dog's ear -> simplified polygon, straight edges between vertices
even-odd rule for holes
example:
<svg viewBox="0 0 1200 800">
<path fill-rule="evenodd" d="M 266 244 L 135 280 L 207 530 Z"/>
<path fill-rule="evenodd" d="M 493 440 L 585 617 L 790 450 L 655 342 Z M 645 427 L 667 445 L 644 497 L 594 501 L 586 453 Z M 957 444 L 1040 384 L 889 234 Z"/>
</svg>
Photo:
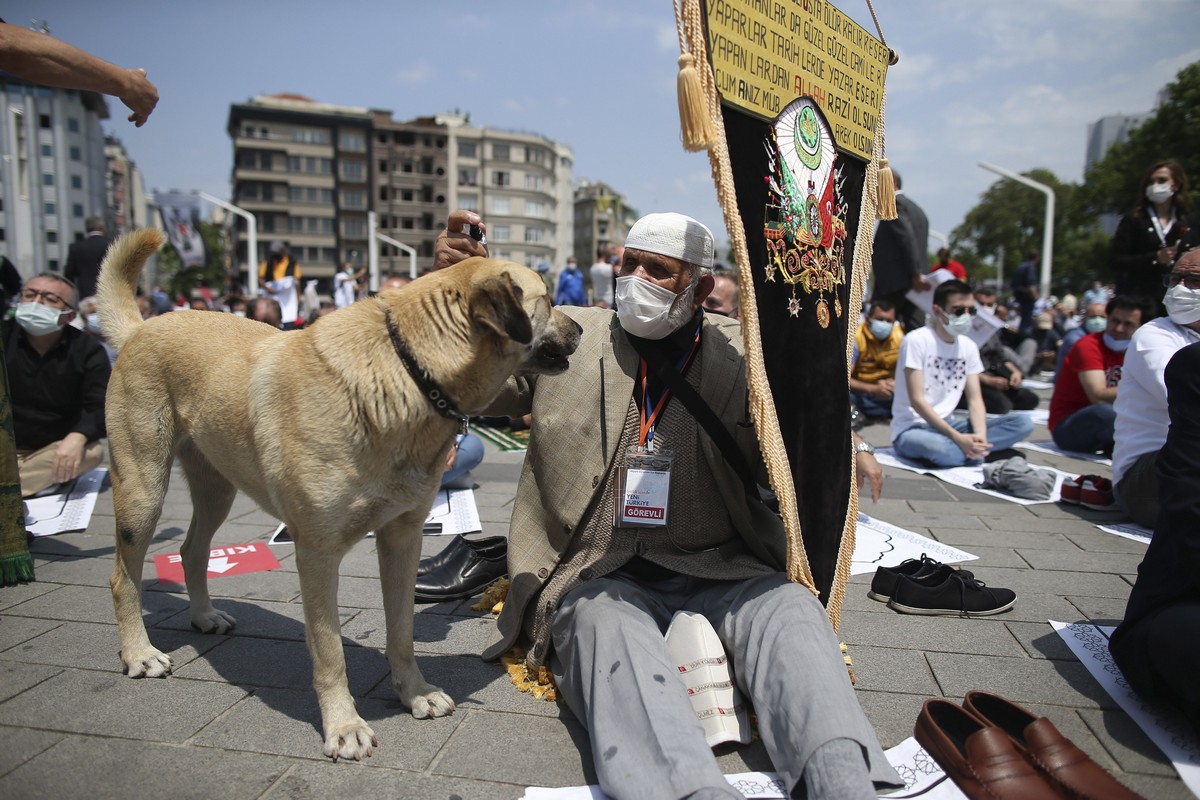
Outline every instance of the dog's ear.
<svg viewBox="0 0 1200 800">
<path fill-rule="evenodd" d="M 474 323 L 481 324 L 521 344 L 529 344 L 533 337 L 532 324 L 522 305 L 523 291 L 506 272 L 480 280 L 475 286 L 469 304 L 469 312 Z"/>
</svg>

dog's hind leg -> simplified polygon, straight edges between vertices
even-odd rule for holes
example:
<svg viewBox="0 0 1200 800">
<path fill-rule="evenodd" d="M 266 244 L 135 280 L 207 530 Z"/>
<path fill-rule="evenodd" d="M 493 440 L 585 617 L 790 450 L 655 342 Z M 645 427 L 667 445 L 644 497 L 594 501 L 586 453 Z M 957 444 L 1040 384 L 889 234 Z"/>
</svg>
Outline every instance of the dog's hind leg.
<svg viewBox="0 0 1200 800">
<path fill-rule="evenodd" d="M 171 433 L 163 428 L 141 428 L 109 423 L 110 465 L 116 526 L 116 560 L 110 581 L 121 646 L 120 655 L 125 673 L 130 677 L 164 677 L 173 667 L 170 657 L 152 646 L 149 640 L 142 615 L 141 582 L 144 560 L 160 515 L 169 480 L 172 457 Z"/>
<path fill-rule="evenodd" d="M 233 484 L 216 470 L 190 439 L 179 447 L 178 456 L 188 482 L 193 508 L 193 516 L 180 553 L 189 597 L 192 626 L 201 632 L 223 634 L 235 627 L 236 621 L 232 616 L 213 607 L 207 586 L 207 573 L 212 540 L 216 531 L 227 517 L 237 492 Z"/>
<path fill-rule="evenodd" d="M 417 565 L 420 558 L 421 529 L 429 504 L 425 504 L 391 521 L 376 531 L 376 540 L 387 629 L 386 642 L 387 655 L 392 671 L 392 684 L 401 700 L 416 718 L 429 718 L 450 715 L 456 710 L 454 700 L 439 688 L 426 682 L 414 656 L 413 640 L 414 622 L 414 597 Z"/>
<path fill-rule="evenodd" d="M 313 664 L 313 684 L 318 698 L 323 726 L 325 755 L 333 759 L 348 758 L 359 760 L 372 754 L 372 748 L 378 745 L 377 737 L 367 723 L 357 714 L 355 702 L 349 691 L 341 636 L 337 597 L 339 564 L 349 545 L 322 539 L 315 535 L 307 535 L 302 526 L 289 519 L 288 524 L 296 543 L 296 563 L 300 580 L 306 628 L 306 638 Z"/>
</svg>

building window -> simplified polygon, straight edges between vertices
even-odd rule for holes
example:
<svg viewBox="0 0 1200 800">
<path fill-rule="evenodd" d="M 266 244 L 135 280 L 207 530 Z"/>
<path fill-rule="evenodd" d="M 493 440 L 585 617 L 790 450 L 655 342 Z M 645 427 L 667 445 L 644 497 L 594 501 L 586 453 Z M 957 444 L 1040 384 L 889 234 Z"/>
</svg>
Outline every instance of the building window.
<svg viewBox="0 0 1200 800">
<path fill-rule="evenodd" d="M 512 186 L 511 177 L 511 173 L 504 171 L 495 171 L 493 174 L 493 185 L 498 186 Z"/>
<path fill-rule="evenodd" d="M 462 209 L 474 211 L 479 211 L 479 200 L 478 195 L 472 194 L 463 194 L 458 197 L 459 202 L 458 204 Z"/>
<path fill-rule="evenodd" d="M 352 152 L 365 152 L 366 148 L 365 134 L 360 131 L 342 131 L 339 136 L 339 149 Z"/>
<path fill-rule="evenodd" d="M 414 170 L 414 166 L 412 160 L 403 160 L 400 165 L 401 172 L 406 173 L 412 173 Z"/>
<path fill-rule="evenodd" d="M 81 204 L 73 204 L 73 216 L 76 218 L 84 218 L 84 206 Z"/>
<path fill-rule="evenodd" d="M 365 221 L 360 218 L 351 218 L 343 220 L 342 224 L 343 236 L 361 238 L 365 237 Z"/>
<path fill-rule="evenodd" d="M 41 146 L 41 155 L 45 157 L 51 157 L 53 154 L 52 144 L 44 143 Z"/>
<path fill-rule="evenodd" d="M 341 205 L 346 208 L 359 209 L 366 207 L 366 200 L 364 192 L 356 190 L 346 190 L 341 192 Z"/>
<path fill-rule="evenodd" d="M 364 162 L 360 160 L 343 160 L 340 165 L 341 167 L 341 176 L 344 180 L 360 182 L 364 180 L 365 166 Z"/>
<path fill-rule="evenodd" d="M 458 141 L 458 156 L 468 158 L 477 158 L 477 142 Z"/>
<path fill-rule="evenodd" d="M 415 222 L 414 218 L 408 217 L 402 217 L 400 220 L 400 225 L 401 229 L 407 230 L 411 230 L 415 229 Z"/>
<path fill-rule="evenodd" d="M 494 225 L 489 227 L 489 232 L 492 234 L 491 239 L 495 241 L 509 241 L 511 238 L 511 229 L 509 225 Z"/>
<path fill-rule="evenodd" d="M 80 131 L 80 124 L 78 118 L 70 117 L 67 120 L 67 127 L 69 132 L 76 133 Z"/>
<path fill-rule="evenodd" d="M 506 161 L 510 160 L 510 146 L 506 144 L 492 144 L 492 155 L 494 160 Z"/>
<path fill-rule="evenodd" d="M 526 159 L 528 163 L 543 165 L 547 163 L 547 153 L 544 149 L 530 147 L 526 151 Z"/>
<path fill-rule="evenodd" d="M 81 149 L 76 146 L 72 146 L 69 150 L 69 156 L 71 160 L 76 161 L 82 161 Z"/>
<path fill-rule="evenodd" d="M 388 198 L 388 187 L 382 186 L 379 193 L 379 200 L 382 202 L 387 202 Z"/>
<path fill-rule="evenodd" d="M 526 228 L 525 235 L 525 242 L 530 243 L 541 243 L 545 241 L 545 231 L 540 228 Z"/>
<path fill-rule="evenodd" d="M 44 213 L 47 215 L 52 215 L 56 214 L 56 204 L 53 202 L 46 202 L 44 205 Z"/>
<path fill-rule="evenodd" d="M 47 243 L 52 244 L 58 242 L 58 235 L 57 231 L 49 230 L 51 231 L 46 231 L 46 239 Z"/>
<path fill-rule="evenodd" d="M 525 215 L 531 217 L 542 218 L 546 218 L 546 207 L 544 202 L 536 201 L 525 201 Z"/>
<path fill-rule="evenodd" d="M 43 173 L 43 186 L 54 186 L 55 180 L 55 176 L 51 173 Z"/>
<path fill-rule="evenodd" d="M 325 145 L 329 144 L 329 134 L 328 130 L 319 128 L 293 128 L 291 134 L 291 141 L 299 143 Z"/>
<path fill-rule="evenodd" d="M 477 186 L 477 181 L 478 169 L 471 167 L 473 168 L 460 168 L 459 177 L 459 186 Z"/>
<path fill-rule="evenodd" d="M 491 209 L 493 214 L 501 214 L 506 215 L 511 213 L 511 203 L 509 198 L 493 198 L 491 202 Z"/>
<path fill-rule="evenodd" d="M 525 175 L 525 189 L 541 190 L 543 186 L 543 179 L 541 176 L 533 175 Z"/>
<path fill-rule="evenodd" d="M 289 233 L 303 233 L 304 218 L 300 217 L 289 217 Z"/>
<path fill-rule="evenodd" d="M 71 187 L 74 189 L 83 189 L 83 184 L 82 177 L 78 175 L 71 175 Z"/>
<path fill-rule="evenodd" d="M 402 189 L 400 193 L 402 202 L 412 202 L 414 198 L 414 193 L 412 189 Z"/>
<path fill-rule="evenodd" d="M 388 163 L 386 159 L 378 161 L 379 167 L 379 173 L 386 173 L 388 170 Z"/>
<path fill-rule="evenodd" d="M 52 127 L 50 115 L 46 114 L 40 114 L 39 117 L 39 124 L 40 128 L 45 129 L 49 129 Z"/>
</svg>

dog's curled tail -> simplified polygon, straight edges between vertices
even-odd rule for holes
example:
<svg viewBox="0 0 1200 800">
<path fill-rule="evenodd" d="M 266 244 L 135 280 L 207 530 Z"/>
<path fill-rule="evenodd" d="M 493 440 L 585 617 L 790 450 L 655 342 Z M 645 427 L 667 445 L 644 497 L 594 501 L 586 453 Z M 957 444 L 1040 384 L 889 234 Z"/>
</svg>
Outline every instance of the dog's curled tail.
<svg viewBox="0 0 1200 800">
<path fill-rule="evenodd" d="M 101 319 L 101 329 L 110 344 L 119 351 L 141 322 L 142 318 L 136 302 L 136 289 L 138 278 L 145 263 L 164 243 L 166 237 L 159 231 L 150 227 L 131 232 L 120 237 L 109 248 L 102 265 L 97 284 L 97 302 Z"/>
</svg>

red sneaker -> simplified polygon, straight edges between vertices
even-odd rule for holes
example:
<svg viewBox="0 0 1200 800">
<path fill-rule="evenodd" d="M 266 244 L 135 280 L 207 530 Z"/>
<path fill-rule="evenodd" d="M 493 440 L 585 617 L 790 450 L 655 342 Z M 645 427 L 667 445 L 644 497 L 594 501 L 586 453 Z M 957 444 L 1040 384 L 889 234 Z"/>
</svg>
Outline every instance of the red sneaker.
<svg viewBox="0 0 1200 800">
<path fill-rule="evenodd" d="M 1080 504 L 1085 507 L 1096 510 L 1107 511 L 1116 509 L 1116 503 L 1112 488 L 1112 484 L 1110 480 L 1096 476 L 1088 476 L 1082 484 L 1080 491 Z"/>
<path fill-rule="evenodd" d="M 1060 502 L 1068 504 L 1077 505 L 1080 503 L 1081 487 L 1084 481 L 1093 476 L 1080 475 L 1073 478 L 1068 478 L 1063 481 L 1060 491 Z"/>
</svg>

